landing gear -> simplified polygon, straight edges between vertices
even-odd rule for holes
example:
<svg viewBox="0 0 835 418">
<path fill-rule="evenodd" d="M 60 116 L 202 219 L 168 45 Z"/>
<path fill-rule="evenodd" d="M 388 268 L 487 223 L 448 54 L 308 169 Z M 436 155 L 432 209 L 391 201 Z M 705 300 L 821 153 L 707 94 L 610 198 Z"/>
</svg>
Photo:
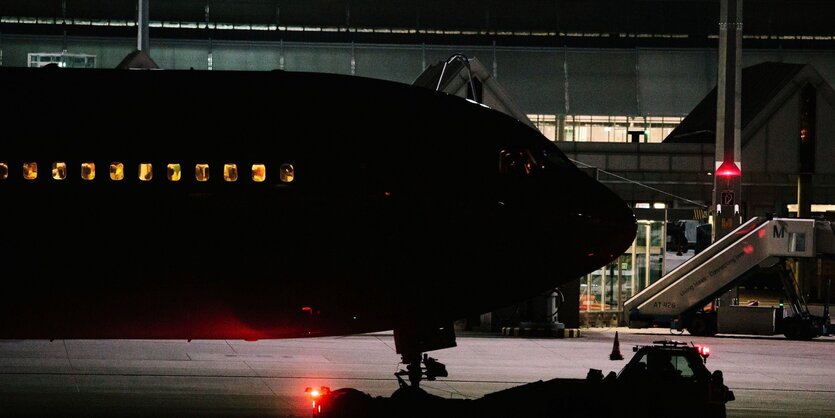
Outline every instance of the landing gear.
<svg viewBox="0 0 835 418">
<path fill-rule="evenodd" d="M 446 366 L 428 355 L 424 352 L 456 346 L 454 331 L 451 323 L 440 326 L 433 324 L 415 324 L 411 326 L 395 329 L 394 333 L 396 350 L 402 357 L 402 362 L 406 368 L 395 373 L 401 388 L 411 387 L 417 389 L 422 379 L 433 381 L 438 377 L 448 377 Z M 408 376 L 409 384 L 403 379 Z"/>
<path fill-rule="evenodd" d="M 421 381 L 425 376 L 426 380 L 433 381 L 438 377 L 447 377 L 448 373 L 444 364 L 439 362 L 434 358 L 430 357 L 424 353 L 422 357 L 418 354 L 417 356 L 403 354 L 402 361 L 406 366 L 406 370 L 401 370 L 395 373 L 397 379 L 401 388 L 407 388 L 407 387 L 418 388 Z M 403 376 L 408 376 L 409 382 L 408 384 L 404 381 Z"/>
</svg>

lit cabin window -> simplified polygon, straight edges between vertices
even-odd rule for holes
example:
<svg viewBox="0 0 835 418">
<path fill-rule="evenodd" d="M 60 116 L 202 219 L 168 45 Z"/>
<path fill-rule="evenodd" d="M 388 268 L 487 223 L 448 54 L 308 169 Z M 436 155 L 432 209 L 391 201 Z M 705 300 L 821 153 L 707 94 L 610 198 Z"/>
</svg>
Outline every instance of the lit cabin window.
<svg viewBox="0 0 835 418">
<path fill-rule="evenodd" d="M 197 181 L 204 182 L 209 179 L 209 164 L 196 164 L 195 169 L 195 176 Z"/>
<path fill-rule="evenodd" d="M 120 181 L 124 179 L 124 165 L 118 162 L 110 163 L 110 176 L 111 180 L 116 181 Z"/>
<path fill-rule="evenodd" d="M 52 166 L 52 175 L 53 179 L 58 180 L 65 180 L 67 171 L 66 168 L 66 163 L 62 162 L 54 162 Z"/>
<path fill-rule="evenodd" d="M 153 176 L 153 171 L 151 163 L 140 163 L 139 166 L 139 179 L 142 181 L 148 181 L 152 180 Z"/>
<path fill-rule="evenodd" d="M 0 163 L 0 180 L 4 180 L 8 178 L 8 165 L 5 163 Z"/>
<path fill-rule="evenodd" d="M 265 181 L 266 177 L 266 168 L 264 164 L 252 164 L 252 180 L 255 182 L 261 182 Z"/>
<path fill-rule="evenodd" d="M 167 164 L 167 176 L 168 180 L 173 181 L 179 181 L 181 178 L 181 164 Z"/>
<path fill-rule="evenodd" d="M 238 178 L 238 172 L 236 164 L 224 164 L 224 180 L 228 182 L 235 182 Z"/>
<path fill-rule="evenodd" d="M 292 164 L 286 163 L 280 166 L 280 180 L 285 183 L 293 182 L 294 178 L 294 167 Z"/>
<path fill-rule="evenodd" d="M 27 162 L 23 164 L 23 175 L 25 179 L 30 180 L 36 180 L 38 173 L 38 168 L 36 162 Z"/>
<path fill-rule="evenodd" d="M 82 179 L 87 180 L 93 180 L 95 177 L 95 164 L 92 162 L 86 162 L 81 164 L 81 175 Z"/>
</svg>

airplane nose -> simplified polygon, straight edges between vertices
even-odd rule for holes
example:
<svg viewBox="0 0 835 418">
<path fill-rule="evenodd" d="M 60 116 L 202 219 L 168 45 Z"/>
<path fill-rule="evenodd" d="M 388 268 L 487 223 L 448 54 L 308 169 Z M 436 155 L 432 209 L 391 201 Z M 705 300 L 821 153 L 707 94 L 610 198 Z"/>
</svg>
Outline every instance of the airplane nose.
<svg viewBox="0 0 835 418">
<path fill-rule="evenodd" d="M 565 203 L 563 212 L 567 232 L 573 245 L 569 252 L 585 260 L 585 269 L 595 269 L 608 263 L 624 253 L 634 240 L 636 232 L 636 221 L 632 211 L 623 200 L 606 187 L 583 173 L 578 172 L 574 184 L 578 186 L 569 191 L 579 197 Z"/>
</svg>

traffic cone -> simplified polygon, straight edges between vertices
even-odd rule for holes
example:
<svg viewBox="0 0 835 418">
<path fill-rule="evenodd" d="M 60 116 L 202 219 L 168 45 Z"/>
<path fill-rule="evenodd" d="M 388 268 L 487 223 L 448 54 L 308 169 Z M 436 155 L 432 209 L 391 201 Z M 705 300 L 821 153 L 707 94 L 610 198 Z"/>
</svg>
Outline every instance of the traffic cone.
<svg viewBox="0 0 835 418">
<path fill-rule="evenodd" d="M 616 333 L 614 341 L 612 353 L 610 355 L 610 360 L 623 360 L 624 358 L 620 352 L 618 334 L 617 330 Z"/>
</svg>

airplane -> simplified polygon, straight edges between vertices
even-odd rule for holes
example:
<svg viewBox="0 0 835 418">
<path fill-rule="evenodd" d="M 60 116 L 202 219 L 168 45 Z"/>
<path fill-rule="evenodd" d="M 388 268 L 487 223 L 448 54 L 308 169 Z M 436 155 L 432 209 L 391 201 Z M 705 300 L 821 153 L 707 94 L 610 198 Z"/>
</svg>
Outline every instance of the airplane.
<svg viewBox="0 0 835 418">
<path fill-rule="evenodd" d="M 0 339 L 273 339 L 342 335 L 391 330 L 413 386 L 421 382 L 423 352 L 455 346 L 452 321 L 523 301 L 596 269 L 619 256 L 633 241 L 637 227 L 631 210 L 615 194 L 576 167 L 542 134 L 517 120 L 472 101 L 405 84 L 354 76 L 298 72 L 0 68 L 3 131 L 0 135 L 0 276 Z"/>
</svg>

